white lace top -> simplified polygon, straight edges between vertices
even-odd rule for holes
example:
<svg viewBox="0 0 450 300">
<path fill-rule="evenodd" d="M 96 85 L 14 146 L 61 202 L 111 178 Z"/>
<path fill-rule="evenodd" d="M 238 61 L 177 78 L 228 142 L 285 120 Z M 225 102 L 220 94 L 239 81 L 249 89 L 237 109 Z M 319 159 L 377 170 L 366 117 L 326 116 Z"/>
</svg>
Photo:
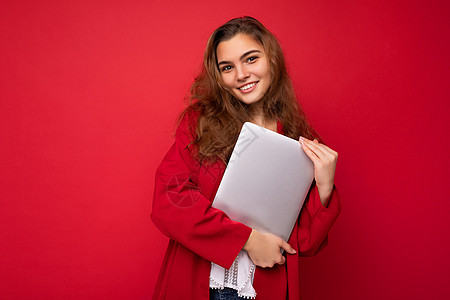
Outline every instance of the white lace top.
<svg viewBox="0 0 450 300">
<path fill-rule="evenodd" d="M 256 295 L 256 290 L 252 287 L 253 283 L 255 268 L 255 264 L 251 260 L 245 250 L 241 250 L 231 266 L 228 270 L 214 263 L 211 263 L 210 282 L 210 288 L 217 289 L 222 289 L 225 287 L 231 288 L 237 290 L 238 296 L 249 299 L 255 299 Z"/>
</svg>

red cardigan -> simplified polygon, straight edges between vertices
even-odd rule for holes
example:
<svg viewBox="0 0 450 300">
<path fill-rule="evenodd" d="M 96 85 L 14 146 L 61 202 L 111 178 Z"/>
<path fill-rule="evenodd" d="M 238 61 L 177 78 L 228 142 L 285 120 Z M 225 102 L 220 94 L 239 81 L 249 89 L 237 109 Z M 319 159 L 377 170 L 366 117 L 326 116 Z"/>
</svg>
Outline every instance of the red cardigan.
<svg viewBox="0 0 450 300">
<path fill-rule="evenodd" d="M 194 139 L 187 129 L 188 122 L 195 124 L 198 113 L 184 116 L 177 129 L 175 142 L 164 157 L 155 174 L 155 186 L 151 219 L 158 229 L 170 239 L 155 288 L 153 299 L 188 299 L 209 300 L 209 276 L 212 262 L 228 269 L 249 237 L 252 229 L 244 224 L 232 220 L 222 211 L 211 206 L 225 169 L 225 164 L 221 161 L 209 166 L 201 165 L 191 156 L 191 150 L 186 146 Z M 313 185 L 288 242 L 299 253 L 295 255 L 286 254 L 287 258 L 285 265 L 276 265 L 271 268 L 256 267 L 253 285 L 259 300 L 300 299 L 299 280 L 299 256 L 313 256 L 327 244 L 327 234 L 340 213 L 341 206 L 337 191 L 333 191 L 327 208 L 321 204 L 317 188 Z M 278 121 L 278 132 L 283 133 L 281 123 Z"/>
</svg>

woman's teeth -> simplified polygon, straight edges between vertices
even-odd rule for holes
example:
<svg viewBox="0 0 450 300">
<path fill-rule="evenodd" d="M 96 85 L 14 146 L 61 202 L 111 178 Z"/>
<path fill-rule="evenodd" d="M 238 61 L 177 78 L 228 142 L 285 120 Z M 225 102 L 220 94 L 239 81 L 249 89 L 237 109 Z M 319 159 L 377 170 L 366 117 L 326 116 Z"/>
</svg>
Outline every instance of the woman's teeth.
<svg viewBox="0 0 450 300">
<path fill-rule="evenodd" d="M 256 82 L 252 83 L 251 83 L 240 88 L 238 89 L 242 90 L 246 90 L 250 88 L 251 88 L 256 85 Z"/>
</svg>

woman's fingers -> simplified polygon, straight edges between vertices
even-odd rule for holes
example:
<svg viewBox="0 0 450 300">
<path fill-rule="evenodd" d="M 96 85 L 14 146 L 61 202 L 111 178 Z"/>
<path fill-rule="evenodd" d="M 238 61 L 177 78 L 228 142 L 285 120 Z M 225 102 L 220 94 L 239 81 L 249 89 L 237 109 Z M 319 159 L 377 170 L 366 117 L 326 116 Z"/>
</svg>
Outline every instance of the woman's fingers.
<svg viewBox="0 0 450 300">
<path fill-rule="evenodd" d="M 302 148 L 307 156 L 313 161 L 314 165 L 315 165 L 319 162 L 319 158 L 304 142 L 300 142 L 302 147 Z"/>
<path fill-rule="evenodd" d="M 326 145 L 325 144 L 321 144 L 323 147 L 331 153 L 335 155 L 339 154 L 334 150 L 330 148 Z"/>
<path fill-rule="evenodd" d="M 264 268 L 269 267 L 273 267 L 274 264 L 285 264 L 286 258 L 281 254 L 280 249 L 281 248 L 291 254 L 295 254 L 297 252 L 289 244 L 280 238 L 272 234 L 268 233 L 261 233 L 254 229 L 253 229 L 246 244 L 244 245 L 243 249 L 246 250 L 250 258 L 256 265 Z"/>
<path fill-rule="evenodd" d="M 286 251 L 291 254 L 295 254 L 297 253 L 295 249 L 288 244 L 288 243 L 282 240 L 281 239 L 281 243 L 280 248 L 284 249 Z"/>
<path fill-rule="evenodd" d="M 308 155 L 315 165 L 318 163 L 323 160 L 326 155 L 323 151 L 318 148 L 317 149 L 317 144 L 313 142 L 301 137 L 299 140 L 302 145 L 303 149 L 307 155 Z"/>
<path fill-rule="evenodd" d="M 302 140 L 316 155 L 316 156 L 322 159 L 326 157 L 331 160 L 334 156 L 337 156 L 337 152 L 333 150 L 327 146 L 318 142 L 316 139 L 313 141 L 307 139 L 302 137 L 300 137 L 300 141 L 302 144 Z"/>
<path fill-rule="evenodd" d="M 315 140 L 313 141 L 301 137 L 299 140 L 302 145 L 302 148 L 308 156 L 312 161 L 314 165 L 314 176 L 316 183 L 318 187 L 324 189 L 328 189 L 328 187 L 333 186 L 335 170 L 336 166 L 337 158 L 337 152 L 332 150 Z"/>
<path fill-rule="evenodd" d="M 323 145 L 317 142 L 312 141 L 305 138 L 302 138 L 302 141 L 320 158 L 327 157 L 331 154 L 330 153 L 327 149 L 323 147 Z"/>
<path fill-rule="evenodd" d="M 295 249 L 292 247 L 286 242 L 282 240 L 281 241 L 280 248 L 284 249 L 284 250 L 290 254 L 295 254 L 297 253 Z M 283 256 L 281 256 L 281 261 L 277 263 L 281 265 L 284 264 L 286 262 L 286 258 Z"/>
<path fill-rule="evenodd" d="M 283 265 L 286 261 L 286 259 L 283 255 L 280 262 L 278 262 L 278 264 Z"/>
</svg>

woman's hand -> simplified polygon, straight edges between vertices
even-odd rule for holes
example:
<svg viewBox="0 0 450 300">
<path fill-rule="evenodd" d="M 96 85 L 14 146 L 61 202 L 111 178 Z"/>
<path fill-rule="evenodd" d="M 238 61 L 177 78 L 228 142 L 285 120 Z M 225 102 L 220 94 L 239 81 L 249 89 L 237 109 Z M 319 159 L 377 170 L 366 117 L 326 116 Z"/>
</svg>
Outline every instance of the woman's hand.
<svg viewBox="0 0 450 300">
<path fill-rule="evenodd" d="M 318 142 L 315 138 L 314 142 L 303 137 L 300 137 L 299 140 L 301 144 L 304 151 L 312 161 L 314 165 L 315 173 L 315 179 L 322 205 L 326 207 L 331 196 L 332 191 L 334 186 L 334 178 L 338 154 L 338 153 L 327 146 Z"/>
<path fill-rule="evenodd" d="M 261 233 L 254 229 L 253 229 L 243 249 L 246 250 L 254 264 L 260 267 L 266 268 L 267 267 L 272 267 L 276 264 L 285 264 L 286 258 L 281 254 L 280 247 L 286 251 L 291 254 L 295 254 L 297 252 L 291 246 L 280 238 L 276 236 L 269 233 Z"/>
</svg>

